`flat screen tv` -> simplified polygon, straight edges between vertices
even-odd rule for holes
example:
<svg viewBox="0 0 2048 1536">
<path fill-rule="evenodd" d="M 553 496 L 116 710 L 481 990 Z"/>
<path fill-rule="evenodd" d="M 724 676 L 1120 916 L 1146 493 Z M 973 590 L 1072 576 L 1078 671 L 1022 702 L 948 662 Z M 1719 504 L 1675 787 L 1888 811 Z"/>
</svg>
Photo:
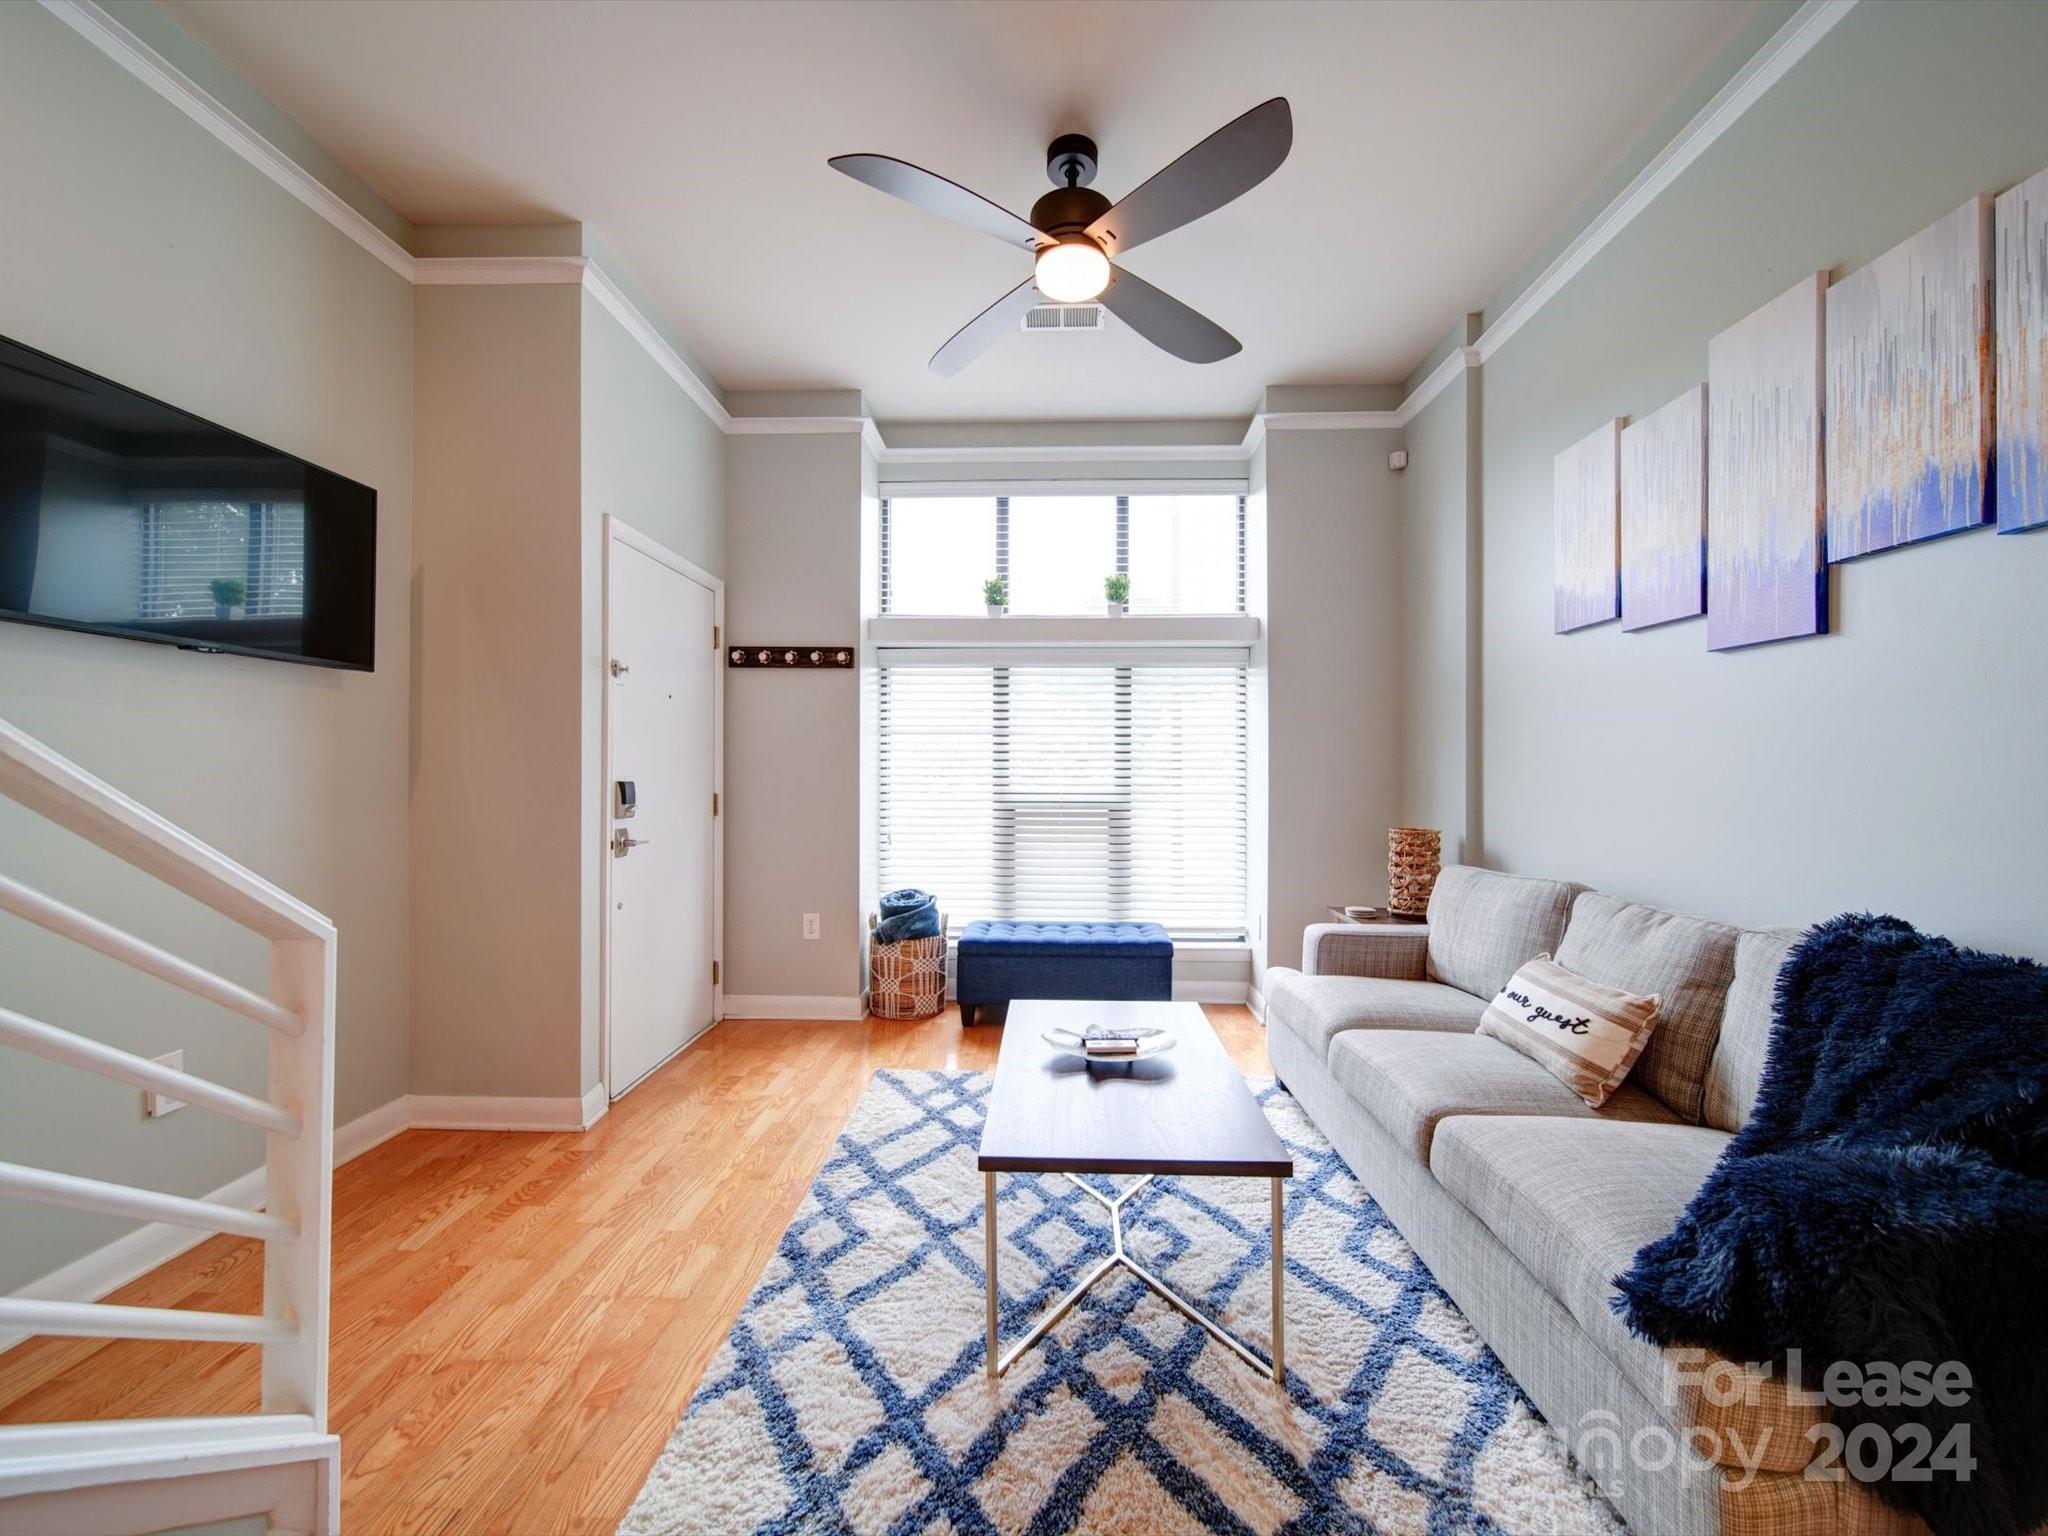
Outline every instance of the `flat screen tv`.
<svg viewBox="0 0 2048 1536">
<path fill-rule="evenodd" d="M 368 487 L 4 338 L 0 338 L 0 619 L 365 672 L 374 666 L 376 492 Z"/>
</svg>

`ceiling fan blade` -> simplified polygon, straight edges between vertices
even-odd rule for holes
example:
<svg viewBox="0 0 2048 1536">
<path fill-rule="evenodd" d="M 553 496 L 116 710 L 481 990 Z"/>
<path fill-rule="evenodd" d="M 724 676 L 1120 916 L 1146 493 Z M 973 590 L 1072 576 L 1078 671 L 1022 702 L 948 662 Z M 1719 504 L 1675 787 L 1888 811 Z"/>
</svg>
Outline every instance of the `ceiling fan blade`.
<svg viewBox="0 0 2048 1536">
<path fill-rule="evenodd" d="M 966 188 L 925 169 L 891 157 L 872 154 L 852 154 L 832 158 L 826 163 L 843 174 L 944 218 L 1032 252 L 1049 240 L 1028 222 Z"/>
<path fill-rule="evenodd" d="M 1193 363 L 1204 364 L 1223 360 L 1241 351 L 1241 345 L 1231 334 L 1178 300 L 1120 268 L 1099 301 L 1141 336 L 1175 357 Z"/>
<path fill-rule="evenodd" d="M 1087 234 L 1101 242 L 1112 257 L 1215 211 L 1258 185 L 1284 162 L 1292 143 L 1291 112 L 1286 98 L 1273 98 L 1228 123 L 1139 186 L 1088 227 Z"/>
<path fill-rule="evenodd" d="M 946 342 L 930 359 L 929 366 L 932 372 L 942 377 L 952 378 L 1003 335 L 1015 329 L 1022 314 L 1039 301 L 1034 279 L 1028 278 L 978 315 Z"/>
</svg>

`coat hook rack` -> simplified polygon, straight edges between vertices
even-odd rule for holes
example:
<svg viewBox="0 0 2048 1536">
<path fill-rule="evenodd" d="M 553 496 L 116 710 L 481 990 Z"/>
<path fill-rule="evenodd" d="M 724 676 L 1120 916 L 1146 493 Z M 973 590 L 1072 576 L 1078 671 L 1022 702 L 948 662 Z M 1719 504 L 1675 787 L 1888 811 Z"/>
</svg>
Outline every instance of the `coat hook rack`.
<svg viewBox="0 0 2048 1536">
<path fill-rule="evenodd" d="M 855 648 L 850 646 L 791 645 L 756 646 L 735 645 L 727 648 L 727 665 L 733 669 L 806 669 L 810 670 L 851 669 L 855 666 Z"/>
</svg>

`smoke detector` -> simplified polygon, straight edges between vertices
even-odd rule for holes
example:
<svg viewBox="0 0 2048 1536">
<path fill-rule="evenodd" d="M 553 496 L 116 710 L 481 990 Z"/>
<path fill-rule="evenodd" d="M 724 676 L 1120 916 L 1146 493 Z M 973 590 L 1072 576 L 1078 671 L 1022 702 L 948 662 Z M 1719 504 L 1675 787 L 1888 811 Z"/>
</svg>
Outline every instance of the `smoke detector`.
<svg viewBox="0 0 2048 1536">
<path fill-rule="evenodd" d="M 1023 313 L 1020 324 L 1022 331 L 1073 333 L 1098 332 L 1106 329 L 1106 312 L 1102 304 L 1089 302 L 1069 304 L 1041 304 L 1033 306 Z"/>
</svg>

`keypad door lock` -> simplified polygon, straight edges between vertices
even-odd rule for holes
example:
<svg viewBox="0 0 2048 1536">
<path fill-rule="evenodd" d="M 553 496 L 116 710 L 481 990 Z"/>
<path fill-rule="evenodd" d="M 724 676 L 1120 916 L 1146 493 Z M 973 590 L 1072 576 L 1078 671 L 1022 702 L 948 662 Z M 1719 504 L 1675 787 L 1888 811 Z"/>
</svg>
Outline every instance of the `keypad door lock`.
<svg viewBox="0 0 2048 1536">
<path fill-rule="evenodd" d="M 637 812 L 637 793 L 635 781 L 627 780 L 615 781 L 613 814 L 615 819 L 623 820 L 633 818 Z"/>
</svg>

